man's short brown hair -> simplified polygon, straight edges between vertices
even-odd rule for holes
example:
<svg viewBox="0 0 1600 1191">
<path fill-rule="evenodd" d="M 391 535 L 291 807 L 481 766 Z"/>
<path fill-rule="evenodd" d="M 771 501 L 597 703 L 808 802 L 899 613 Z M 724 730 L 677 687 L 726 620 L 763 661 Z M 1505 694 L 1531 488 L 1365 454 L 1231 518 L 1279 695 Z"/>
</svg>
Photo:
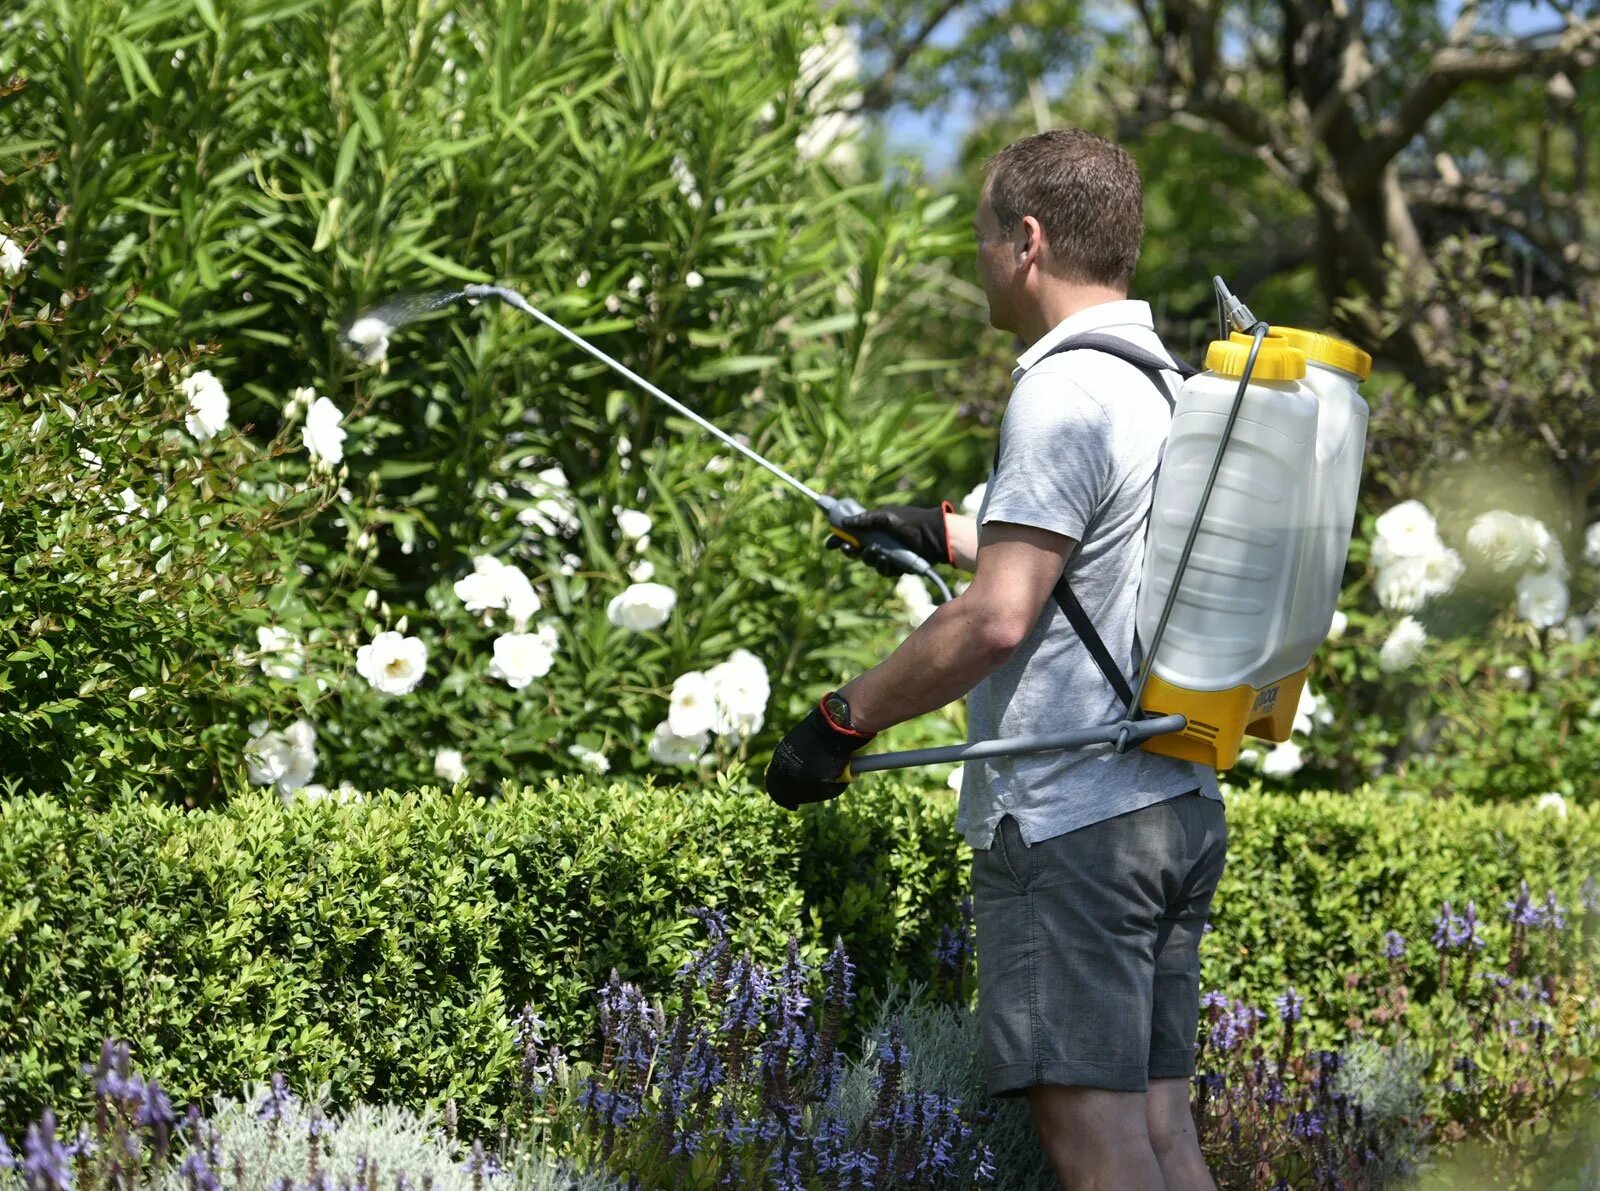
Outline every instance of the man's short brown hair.
<svg viewBox="0 0 1600 1191">
<path fill-rule="evenodd" d="M 1061 273 L 1071 281 L 1129 289 L 1142 241 L 1142 186 L 1137 166 L 1124 149 L 1100 137 L 1074 127 L 1046 131 L 1014 142 L 995 155 L 986 166 L 990 200 L 1002 230 L 1009 235 L 1023 216 L 1032 215 L 1041 224 Z"/>
</svg>

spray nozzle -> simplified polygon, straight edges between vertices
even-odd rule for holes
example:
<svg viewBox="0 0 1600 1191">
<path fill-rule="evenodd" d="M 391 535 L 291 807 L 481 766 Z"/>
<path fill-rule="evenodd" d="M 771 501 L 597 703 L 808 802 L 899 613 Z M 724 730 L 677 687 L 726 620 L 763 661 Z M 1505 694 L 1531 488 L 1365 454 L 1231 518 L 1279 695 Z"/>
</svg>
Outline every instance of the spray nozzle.
<svg viewBox="0 0 1600 1191">
<path fill-rule="evenodd" d="M 1221 337 L 1225 338 L 1229 326 L 1240 332 L 1252 333 L 1260 323 L 1242 300 L 1233 295 L 1220 276 L 1213 276 L 1213 284 L 1217 295 L 1219 322 L 1221 326 Z"/>
</svg>

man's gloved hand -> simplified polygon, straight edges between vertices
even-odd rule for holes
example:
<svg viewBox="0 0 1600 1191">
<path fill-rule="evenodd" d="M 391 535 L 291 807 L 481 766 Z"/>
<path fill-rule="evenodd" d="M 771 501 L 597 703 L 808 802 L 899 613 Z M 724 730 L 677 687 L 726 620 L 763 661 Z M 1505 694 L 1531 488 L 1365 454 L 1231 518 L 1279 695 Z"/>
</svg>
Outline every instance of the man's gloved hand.
<svg viewBox="0 0 1600 1191">
<path fill-rule="evenodd" d="M 832 799 L 843 793 L 848 784 L 840 779 L 852 755 L 871 740 L 874 735 L 835 725 L 820 702 L 805 719 L 788 732 L 775 750 L 764 777 L 764 787 L 774 802 L 788 810 L 796 810 L 800 805 Z"/>
<path fill-rule="evenodd" d="M 931 564 L 953 563 L 945 518 L 956 510 L 948 500 L 937 506 L 925 507 L 901 505 L 885 505 L 843 519 L 839 527 L 856 536 L 875 531 L 886 533 Z M 882 574 L 892 577 L 904 573 L 897 564 L 868 555 L 867 562 Z M 827 547 L 842 550 L 852 558 L 862 552 L 834 534 L 827 540 Z"/>
</svg>

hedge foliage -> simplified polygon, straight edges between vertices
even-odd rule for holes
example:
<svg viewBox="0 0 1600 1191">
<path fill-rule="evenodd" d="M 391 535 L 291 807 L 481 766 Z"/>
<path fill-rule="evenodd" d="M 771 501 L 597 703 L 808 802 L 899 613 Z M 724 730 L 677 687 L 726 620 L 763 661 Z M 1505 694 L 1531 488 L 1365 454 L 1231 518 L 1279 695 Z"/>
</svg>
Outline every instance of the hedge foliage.
<svg viewBox="0 0 1600 1191">
<path fill-rule="evenodd" d="M 511 1019 L 531 1003 L 568 1053 L 585 1054 L 596 1038 L 593 991 L 613 969 L 662 993 L 701 929 L 687 911 L 705 904 L 725 909 L 742 942 L 769 958 L 797 931 L 814 963 L 837 933 L 859 967 L 860 988 L 878 994 L 890 979 L 930 978 L 938 932 L 956 917 L 971 857 L 953 830 L 954 800 L 947 792 L 895 781 L 867 781 L 839 802 L 791 817 L 734 776 L 704 788 L 568 782 L 513 789 L 488 804 L 459 793 L 386 793 L 344 803 L 244 797 L 221 809 L 185 813 L 149 800 L 90 811 L 55 797 L 0 801 L 0 1129 L 12 1129 L 70 1089 L 106 1034 L 128 1038 L 138 1062 L 181 1099 L 235 1088 L 281 1069 L 300 1087 L 331 1082 L 333 1101 L 435 1102 L 452 1095 L 468 1116 L 489 1121 L 510 1094 L 517 1059 Z M 1204 950 L 1204 984 L 1265 1006 L 1291 981 L 1306 998 L 1306 1035 L 1333 1041 L 1385 972 L 1384 931 L 1405 934 L 1418 995 L 1413 1026 L 1425 1028 L 1431 928 L 1441 900 L 1477 899 L 1491 956 L 1505 953 L 1504 901 L 1524 878 L 1573 907 L 1600 851 L 1600 815 L 1372 794 L 1288 796 L 1247 792 L 1230 798 L 1230 863 Z"/>
</svg>

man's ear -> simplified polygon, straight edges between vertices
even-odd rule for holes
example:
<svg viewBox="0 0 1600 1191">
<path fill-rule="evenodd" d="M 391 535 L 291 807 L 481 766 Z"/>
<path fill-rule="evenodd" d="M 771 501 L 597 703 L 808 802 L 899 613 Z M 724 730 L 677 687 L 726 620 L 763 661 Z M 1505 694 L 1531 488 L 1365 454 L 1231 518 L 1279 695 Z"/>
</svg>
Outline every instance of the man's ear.
<svg viewBox="0 0 1600 1191">
<path fill-rule="evenodd" d="M 1023 238 L 1018 250 L 1019 257 L 1025 257 L 1031 254 L 1036 256 L 1042 253 L 1044 238 L 1042 226 L 1034 216 L 1024 216 L 1019 226 L 1023 233 Z"/>
</svg>

